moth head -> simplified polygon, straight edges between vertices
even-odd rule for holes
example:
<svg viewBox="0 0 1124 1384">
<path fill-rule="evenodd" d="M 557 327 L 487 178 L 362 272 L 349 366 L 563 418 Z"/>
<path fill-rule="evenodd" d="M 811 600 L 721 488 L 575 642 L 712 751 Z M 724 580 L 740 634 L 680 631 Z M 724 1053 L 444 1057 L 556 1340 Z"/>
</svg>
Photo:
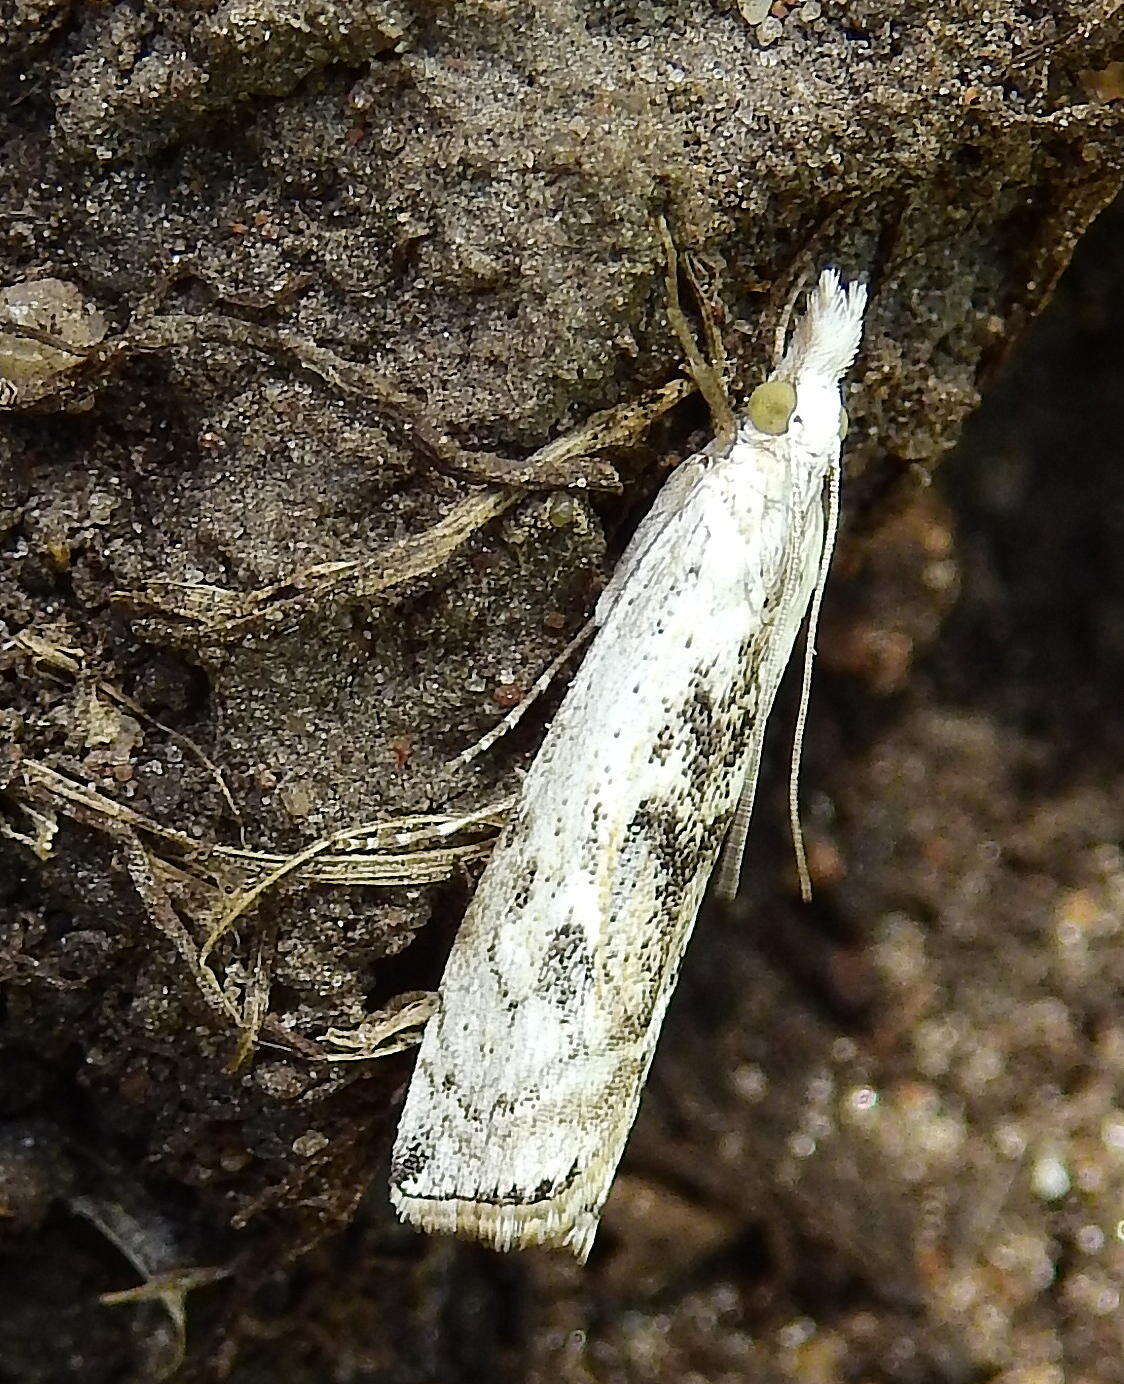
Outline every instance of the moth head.
<svg viewBox="0 0 1124 1384">
<path fill-rule="evenodd" d="M 839 383 L 857 354 L 867 293 L 865 283 L 858 281 L 844 287 L 835 268 L 824 269 L 793 329 L 787 349 L 769 379 L 753 390 L 747 405 L 748 420 L 757 431 L 772 436 L 791 435 L 800 446 L 815 454 L 832 454 L 847 431 L 847 416 L 842 401 Z"/>
<path fill-rule="evenodd" d="M 775 436 L 783 435 L 787 431 L 797 403 L 796 387 L 789 379 L 773 378 L 757 386 L 750 396 L 747 406 L 747 412 L 751 422 L 759 431 Z"/>
<path fill-rule="evenodd" d="M 773 438 L 787 437 L 803 454 L 828 458 L 836 455 L 847 430 L 848 420 L 839 385 L 834 379 L 803 373 L 794 379 L 775 376 L 757 386 L 750 396 L 746 409 L 749 422 L 757 432 Z"/>
</svg>

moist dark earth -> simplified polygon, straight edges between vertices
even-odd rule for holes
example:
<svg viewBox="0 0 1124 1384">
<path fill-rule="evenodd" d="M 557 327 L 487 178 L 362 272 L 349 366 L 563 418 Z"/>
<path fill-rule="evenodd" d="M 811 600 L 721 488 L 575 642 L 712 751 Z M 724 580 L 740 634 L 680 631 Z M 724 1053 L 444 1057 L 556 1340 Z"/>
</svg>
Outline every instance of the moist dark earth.
<svg viewBox="0 0 1124 1384">
<path fill-rule="evenodd" d="M 156 1380 L 367 1384 L 797 1382 L 812 1384 L 1107 1384 L 1124 1379 L 1124 715 L 1124 202 L 1124 45 L 1110 5 L 802 3 L 255 0 L 141 4 L 0 4 L 0 772 L 0 1382 Z M 796 688 L 785 688 L 775 714 L 739 906 L 703 911 L 595 1252 L 585 1269 L 545 1252 L 511 1257 L 417 1236 L 394 1224 L 384 1179 L 417 1029 L 520 766 L 529 762 L 567 674 L 512 733 L 466 769 L 449 762 L 519 699 L 581 624 L 667 470 L 710 437 L 668 319 L 661 217 L 680 251 L 679 288 L 696 329 L 718 328 L 735 404 L 768 369 L 776 326 L 802 278 L 827 261 L 869 277 L 872 309 L 849 391 L 843 528 L 825 609 L 801 782 L 815 899 L 801 904 L 784 808 Z"/>
</svg>

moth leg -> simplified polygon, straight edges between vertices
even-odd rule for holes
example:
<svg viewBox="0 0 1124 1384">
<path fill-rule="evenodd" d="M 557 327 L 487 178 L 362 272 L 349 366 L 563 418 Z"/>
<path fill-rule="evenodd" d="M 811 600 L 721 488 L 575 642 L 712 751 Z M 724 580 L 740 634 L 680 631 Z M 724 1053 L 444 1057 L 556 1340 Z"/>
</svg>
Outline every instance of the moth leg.
<svg viewBox="0 0 1124 1384">
<path fill-rule="evenodd" d="M 716 871 L 715 888 L 718 898 L 728 904 L 733 902 L 738 890 L 755 796 L 763 743 L 763 735 L 755 727 L 749 764 L 740 794 L 722 846 Z M 762 716 L 759 722 L 763 726 L 766 718 Z"/>
<path fill-rule="evenodd" d="M 775 694 L 784 670 L 784 663 L 776 656 L 774 640 L 763 662 L 759 676 L 757 701 L 746 775 L 722 848 L 717 869 L 716 889 L 721 899 L 730 903 L 737 894 L 763 749 L 765 727 Z M 794 550 L 786 564 L 776 605 L 782 607 L 791 600 L 800 577 Z M 793 817 L 798 867 L 803 891 L 806 872 L 798 815 Z M 802 736 L 803 724 L 801 720 L 799 730 Z"/>
<path fill-rule="evenodd" d="M 536 680 L 521 701 L 477 741 L 459 754 L 450 762 L 449 767 L 461 767 L 470 763 L 486 751 L 503 736 L 515 727 L 533 704 L 547 689 L 563 666 L 580 646 L 585 643 L 595 630 L 597 622 L 594 616 L 585 622 L 574 637 L 566 645 Z"/>
<path fill-rule="evenodd" d="M 736 422 L 719 369 L 704 359 L 680 303 L 678 287 L 679 256 L 665 219 L 661 216 L 658 220 L 659 231 L 664 247 L 666 260 L 665 275 L 668 320 L 678 338 L 687 359 L 689 369 L 709 407 L 716 437 L 722 445 L 728 445 L 736 433 Z M 704 308 L 703 312 L 704 326 L 709 344 L 718 329 Z M 725 354 L 723 348 L 717 358 L 724 363 Z M 692 284 L 697 287 L 697 280 L 692 276 Z"/>
</svg>

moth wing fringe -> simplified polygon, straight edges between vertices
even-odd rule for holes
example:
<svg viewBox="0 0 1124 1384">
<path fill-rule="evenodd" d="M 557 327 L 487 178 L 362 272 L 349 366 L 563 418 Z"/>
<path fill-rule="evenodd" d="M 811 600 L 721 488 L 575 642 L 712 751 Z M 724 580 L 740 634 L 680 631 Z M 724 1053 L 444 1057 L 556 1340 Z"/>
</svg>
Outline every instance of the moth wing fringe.
<svg viewBox="0 0 1124 1384">
<path fill-rule="evenodd" d="M 428 1196 L 405 1190 L 392 1180 L 390 1197 L 400 1219 L 427 1233 L 443 1233 L 474 1239 L 502 1252 L 532 1246 L 568 1249 L 582 1264 L 587 1260 L 597 1232 L 602 1208 L 612 1184 L 640 1098 L 639 1082 L 625 1120 L 614 1120 L 612 1129 L 605 1129 L 600 1151 L 590 1159 L 588 1166 L 549 1196 L 537 1201 L 521 1203 L 506 1201 L 501 1191 L 481 1191 L 477 1197 Z"/>
<path fill-rule="evenodd" d="M 498 1251 L 540 1246 L 569 1249 L 582 1264 L 588 1257 L 598 1228 L 598 1215 L 590 1210 L 571 1207 L 572 1197 L 524 1205 L 477 1201 L 456 1198 L 442 1199 L 411 1196 L 391 1187 L 391 1199 L 401 1219 L 427 1233 L 449 1234 L 478 1241 Z"/>
</svg>

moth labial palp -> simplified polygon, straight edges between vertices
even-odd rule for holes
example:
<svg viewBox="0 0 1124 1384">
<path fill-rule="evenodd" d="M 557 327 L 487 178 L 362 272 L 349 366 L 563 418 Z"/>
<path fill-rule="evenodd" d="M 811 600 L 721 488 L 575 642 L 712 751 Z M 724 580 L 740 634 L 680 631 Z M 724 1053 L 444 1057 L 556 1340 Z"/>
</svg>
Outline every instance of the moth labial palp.
<svg viewBox="0 0 1124 1384">
<path fill-rule="evenodd" d="M 585 1260 L 632 1124 L 685 948 L 718 856 L 720 889 L 736 883 L 757 778 L 765 723 L 809 605 L 816 616 L 838 513 L 843 379 L 858 349 L 867 289 L 827 269 L 820 276 L 769 379 L 754 392 L 731 432 L 675 468 L 626 550 L 596 607 L 593 640 L 527 773 L 518 804 L 497 843 L 452 949 L 402 1112 L 391 1169 L 391 1198 L 401 1218 L 427 1231 L 462 1234 L 503 1250 L 538 1244 L 563 1246 Z M 813 652 L 811 635 L 805 663 L 805 695 Z"/>
</svg>

